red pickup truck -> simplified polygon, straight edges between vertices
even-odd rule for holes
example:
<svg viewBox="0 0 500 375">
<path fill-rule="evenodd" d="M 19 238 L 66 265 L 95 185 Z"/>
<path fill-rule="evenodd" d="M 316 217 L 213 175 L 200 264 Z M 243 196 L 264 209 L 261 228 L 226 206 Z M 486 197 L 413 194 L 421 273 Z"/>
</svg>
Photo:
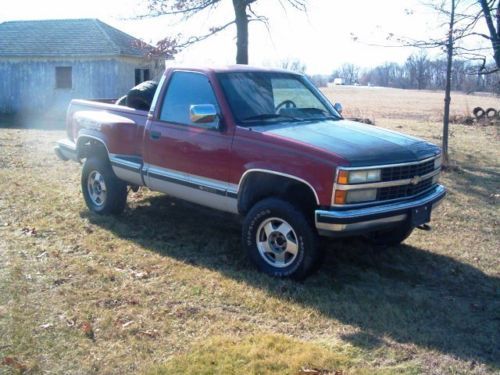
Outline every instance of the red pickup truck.
<svg viewBox="0 0 500 375">
<path fill-rule="evenodd" d="M 244 216 L 242 242 L 250 258 L 261 271 L 279 277 L 304 278 L 314 269 L 320 258 L 317 236 L 345 236 L 362 235 L 379 244 L 398 244 L 408 237 L 413 229 L 430 221 L 432 211 L 445 195 L 445 188 L 438 183 L 442 153 L 438 147 L 425 141 L 376 127 L 345 120 L 339 112 L 340 106 L 334 105 L 302 75 L 287 71 L 235 66 L 217 69 L 197 68 L 168 68 L 159 83 L 149 111 L 92 101 L 72 100 L 67 115 L 67 139 L 59 141 L 55 151 L 62 160 L 84 160 L 81 183 L 85 201 L 90 210 L 100 214 L 119 214 L 126 205 L 127 187 L 145 186 L 191 202 Z"/>
</svg>

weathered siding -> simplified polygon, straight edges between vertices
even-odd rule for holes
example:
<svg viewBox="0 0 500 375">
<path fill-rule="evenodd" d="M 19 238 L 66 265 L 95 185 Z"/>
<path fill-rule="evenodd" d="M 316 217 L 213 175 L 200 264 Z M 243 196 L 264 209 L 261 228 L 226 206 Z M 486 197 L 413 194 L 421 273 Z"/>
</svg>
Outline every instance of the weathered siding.
<svg viewBox="0 0 500 375">
<path fill-rule="evenodd" d="M 70 100 L 74 98 L 117 98 L 127 92 L 135 83 L 134 68 L 151 68 L 153 75 L 154 62 L 147 61 L 137 58 L 109 58 L 53 59 L 33 58 L 29 59 L 5 58 L 0 57 L 0 113 L 15 113 L 19 114 L 37 112 L 64 112 Z M 57 89 L 55 68 L 59 66 L 72 66 L 72 89 Z"/>
</svg>

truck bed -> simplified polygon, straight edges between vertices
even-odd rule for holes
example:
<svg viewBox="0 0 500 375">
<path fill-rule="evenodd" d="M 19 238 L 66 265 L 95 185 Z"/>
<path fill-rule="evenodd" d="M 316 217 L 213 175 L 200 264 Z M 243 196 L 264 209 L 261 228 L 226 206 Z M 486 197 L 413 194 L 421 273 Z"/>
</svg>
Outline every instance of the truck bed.
<svg viewBox="0 0 500 375">
<path fill-rule="evenodd" d="M 101 126 L 103 134 L 109 133 L 109 140 L 114 143 L 113 148 L 119 154 L 142 157 L 142 139 L 147 119 L 148 111 L 134 109 L 129 107 L 104 102 L 112 100 L 78 100 L 72 100 L 69 106 L 66 119 L 66 128 L 69 139 L 75 141 L 80 131 L 85 128 L 90 129 L 94 126 Z"/>
</svg>

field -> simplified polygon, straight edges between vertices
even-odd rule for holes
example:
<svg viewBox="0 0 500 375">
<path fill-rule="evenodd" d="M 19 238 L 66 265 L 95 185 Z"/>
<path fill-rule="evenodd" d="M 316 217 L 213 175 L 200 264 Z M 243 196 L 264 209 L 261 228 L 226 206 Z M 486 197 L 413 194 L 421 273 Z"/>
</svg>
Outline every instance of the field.
<svg viewBox="0 0 500 375">
<path fill-rule="evenodd" d="M 65 136 L 63 130 L 46 130 L 34 121 L 23 128 L 0 127 L 0 373 L 95 374 L 147 373 L 152 374 L 269 374 L 491 374 L 500 372 L 500 140 L 497 126 L 451 126 L 450 149 L 454 168 L 443 173 L 441 180 L 449 190 L 448 198 L 433 216 L 432 232 L 417 231 L 401 246 L 380 250 L 359 239 L 324 242 L 328 254 L 320 271 L 302 283 L 272 279 L 255 271 L 240 249 L 240 219 L 201 208 L 143 189 L 129 195 L 129 207 L 121 217 L 101 217 L 90 213 L 84 205 L 80 188 L 80 165 L 58 161 L 52 151 L 55 141 Z M 369 117 L 378 125 L 440 143 L 441 93 L 368 88 L 338 87 L 324 90 L 329 97 L 344 104 L 346 116 Z M 500 107 L 498 98 L 454 94 L 452 113 L 463 115 L 477 105 Z"/>
</svg>

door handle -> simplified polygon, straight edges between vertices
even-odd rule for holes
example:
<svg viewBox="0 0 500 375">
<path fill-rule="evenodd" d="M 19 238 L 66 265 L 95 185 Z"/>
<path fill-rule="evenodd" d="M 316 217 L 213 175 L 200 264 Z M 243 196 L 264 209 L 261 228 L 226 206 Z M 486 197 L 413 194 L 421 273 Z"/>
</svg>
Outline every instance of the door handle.
<svg viewBox="0 0 500 375">
<path fill-rule="evenodd" d="M 157 131 L 150 131 L 150 138 L 153 140 L 157 140 L 161 138 L 161 132 Z"/>
</svg>

